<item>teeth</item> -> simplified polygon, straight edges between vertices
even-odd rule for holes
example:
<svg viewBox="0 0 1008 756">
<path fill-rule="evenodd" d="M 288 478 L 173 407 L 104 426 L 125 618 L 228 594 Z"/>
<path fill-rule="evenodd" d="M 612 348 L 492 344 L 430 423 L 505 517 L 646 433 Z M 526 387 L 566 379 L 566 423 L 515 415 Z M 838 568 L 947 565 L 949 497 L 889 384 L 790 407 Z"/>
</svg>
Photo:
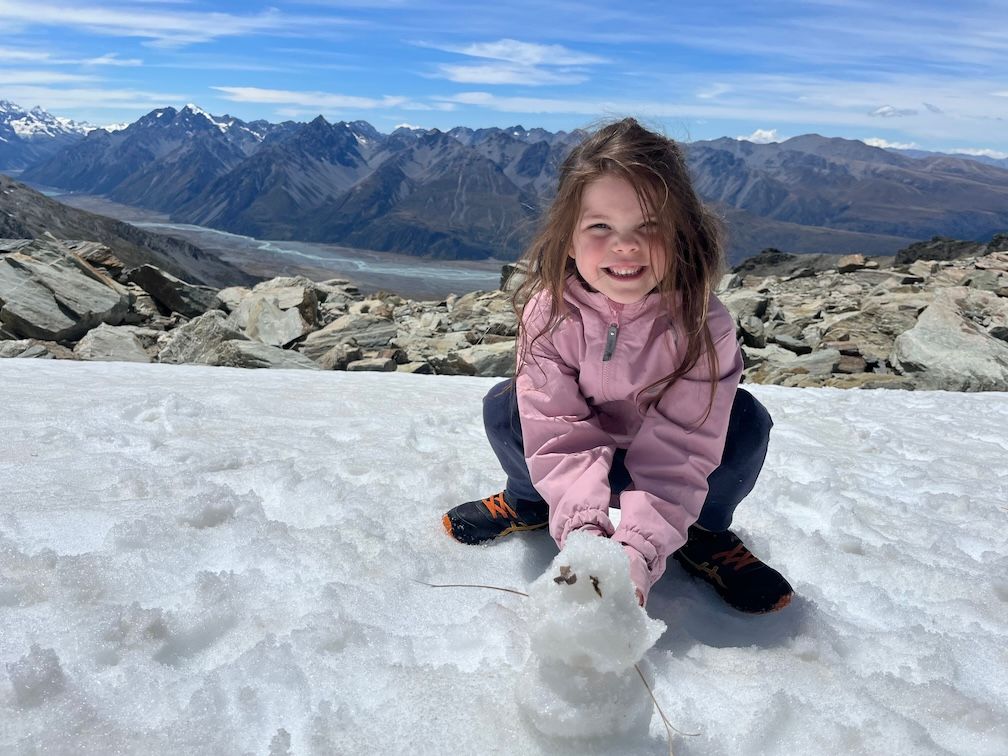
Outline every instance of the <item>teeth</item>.
<svg viewBox="0 0 1008 756">
<path fill-rule="evenodd" d="M 608 271 L 614 275 L 621 276 L 632 276 L 637 274 L 641 269 L 640 265 L 639 267 L 627 268 L 609 268 Z"/>
</svg>

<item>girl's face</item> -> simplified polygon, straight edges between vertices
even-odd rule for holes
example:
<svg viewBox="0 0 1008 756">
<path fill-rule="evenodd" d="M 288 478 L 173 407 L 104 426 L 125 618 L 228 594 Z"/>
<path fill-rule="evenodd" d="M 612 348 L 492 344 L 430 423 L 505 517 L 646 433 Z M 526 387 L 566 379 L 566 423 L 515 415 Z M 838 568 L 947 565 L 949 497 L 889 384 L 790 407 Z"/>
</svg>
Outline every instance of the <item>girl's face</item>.
<svg viewBox="0 0 1008 756">
<path fill-rule="evenodd" d="M 577 269 L 586 282 L 615 302 L 629 304 L 641 301 L 656 285 L 665 268 L 666 252 L 656 234 L 655 224 L 644 217 L 637 194 L 629 181 L 614 175 L 604 175 L 585 186 L 569 254 L 574 259 Z"/>
</svg>

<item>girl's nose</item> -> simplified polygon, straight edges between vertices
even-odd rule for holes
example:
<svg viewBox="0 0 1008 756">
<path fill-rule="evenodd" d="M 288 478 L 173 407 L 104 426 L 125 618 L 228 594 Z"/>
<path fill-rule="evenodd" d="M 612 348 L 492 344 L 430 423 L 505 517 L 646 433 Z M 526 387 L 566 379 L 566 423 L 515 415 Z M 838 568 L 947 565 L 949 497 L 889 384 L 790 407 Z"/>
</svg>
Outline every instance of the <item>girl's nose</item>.
<svg viewBox="0 0 1008 756">
<path fill-rule="evenodd" d="M 632 252 L 637 250 L 639 246 L 637 239 L 636 234 L 632 232 L 628 234 L 617 234 L 613 246 L 614 251 L 627 252 Z"/>
</svg>

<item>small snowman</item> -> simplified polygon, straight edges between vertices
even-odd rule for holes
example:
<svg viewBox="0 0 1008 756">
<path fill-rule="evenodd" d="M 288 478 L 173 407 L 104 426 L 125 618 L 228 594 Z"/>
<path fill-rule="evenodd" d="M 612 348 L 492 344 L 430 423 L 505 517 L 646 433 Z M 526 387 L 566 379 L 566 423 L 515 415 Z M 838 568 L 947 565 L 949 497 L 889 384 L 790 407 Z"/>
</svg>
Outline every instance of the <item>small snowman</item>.
<svg viewBox="0 0 1008 756">
<path fill-rule="evenodd" d="M 628 559 L 619 543 L 587 533 L 573 532 L 549 569 L 530 586 L 530 656 L 518 680 L 517 701 L 535 728 L 547 736 L 569 738 L 604 737 L 648 729 L 652 713 L 651 697 L 640 676 L 650 676 L 650 667 L 642 658 L 667 628 L 663 622 L 651 619 L 638 604 L 630 577 Z"/>
</svg>

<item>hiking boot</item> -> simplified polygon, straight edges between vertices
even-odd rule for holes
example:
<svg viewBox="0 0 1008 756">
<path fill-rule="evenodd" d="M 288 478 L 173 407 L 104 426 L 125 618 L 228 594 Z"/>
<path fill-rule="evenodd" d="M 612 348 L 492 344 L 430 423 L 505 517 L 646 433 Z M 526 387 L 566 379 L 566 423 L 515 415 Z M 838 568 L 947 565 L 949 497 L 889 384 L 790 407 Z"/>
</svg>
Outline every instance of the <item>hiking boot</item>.
<svg viewBox="0 0 1008 756">
<path fill-rule="evenodd" d="M 502 492 L 480 500 L 466 502 L 455 507 L 443 516 L 443 522 L 446 532 L 455 539 L 466 544 L 477 544 L 515 532 L 544 528 L 548 523 L 548 506 L 543 500 L 533 501 L 520 500 L 508 501 Z"/>
<path fill-rule="evenodd" d="M 739 538 L 732 531 L 710 532 L 694 526 L 689 529 L 687 543 L 672 555 L 689 574 L 707 581 L 729 605 L 743 612 L 752 613 L 763 613 L 775 611 L 787 606 L 793 595 L 792 587 L 781 574 L 761 561 L 749 551 Z"/>
</svg>

